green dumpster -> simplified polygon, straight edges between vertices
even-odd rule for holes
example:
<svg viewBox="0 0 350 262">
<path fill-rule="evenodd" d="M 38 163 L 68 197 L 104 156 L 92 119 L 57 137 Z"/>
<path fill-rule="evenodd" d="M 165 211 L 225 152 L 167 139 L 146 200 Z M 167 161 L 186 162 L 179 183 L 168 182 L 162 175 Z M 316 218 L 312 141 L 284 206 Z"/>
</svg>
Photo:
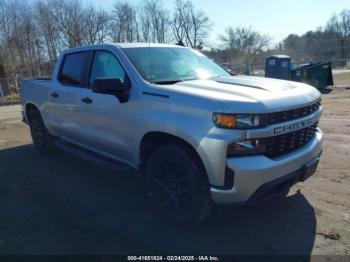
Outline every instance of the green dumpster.
<svg viewBox="0 0 350 262">
<path fill-rule="evenodd" d="M 290 80 L 309 84 L 315 87 L 320 90 L 324 89 L 325 88 L 334 84 L 333 81 L 331 62 L 326 62 L 328 63 L 324 63 L 310 64 L 302 65 L 290 71 Z"/>
</svg>

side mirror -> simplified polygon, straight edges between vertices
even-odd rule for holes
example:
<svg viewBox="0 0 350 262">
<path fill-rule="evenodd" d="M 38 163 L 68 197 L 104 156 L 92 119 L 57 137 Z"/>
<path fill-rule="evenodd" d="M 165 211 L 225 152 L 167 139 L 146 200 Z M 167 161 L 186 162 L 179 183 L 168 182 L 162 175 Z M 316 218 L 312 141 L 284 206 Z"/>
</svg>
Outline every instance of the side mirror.
<svg viewBox="0 0 350 262">
<path fill-rule="evenodd" d="M 119 100 L 122 103 L 127 101 L 129 97 L 129 91 L 130 87 L 128 79 L 126 78 L 124 83 L 118 78 L 95 78 L 93 82 L 91 87 L 92 87 L 93 92 L 103 94 L 108 94 L 116 96 Z"/>
<path fill-rule="evenodd" d="M 232 76 L 236 76 L 235 72 L 230 69 L 226 68 L 224 69 Z"/>
</svg>

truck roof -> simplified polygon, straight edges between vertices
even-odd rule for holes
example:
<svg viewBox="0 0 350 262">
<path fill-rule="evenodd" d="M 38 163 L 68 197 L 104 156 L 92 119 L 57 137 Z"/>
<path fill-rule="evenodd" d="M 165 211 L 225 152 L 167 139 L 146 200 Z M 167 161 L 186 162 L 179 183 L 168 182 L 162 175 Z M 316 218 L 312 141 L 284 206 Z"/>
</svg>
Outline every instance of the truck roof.
<svg viewBox="0 0 350 262">
<path fill-rule="evenodd" d="M 71 48 L 70 48 L 63 50 L 63 53 L 68 53 L 76 51 L 85 50 L 90 48 L 107 47 L 114 46 L 118 47 L 122 49 L 129 48 L 144 48 L 149 47 L 153 48 L 157 47 L 174 48 L 183 48 L 185 47 L 171 44 L 151 43 L 108 43 L 104 44 L 99 44 L 82 46 Z"/>
<path fill-rule="evenodd" d="M 120 47 L 121 48 L 136 48 L 153 47 L 181 47 L 181 46 L 170 44 L 152 43 L 114 43 L 111 45 L 115 45 Z"/>
</svg>

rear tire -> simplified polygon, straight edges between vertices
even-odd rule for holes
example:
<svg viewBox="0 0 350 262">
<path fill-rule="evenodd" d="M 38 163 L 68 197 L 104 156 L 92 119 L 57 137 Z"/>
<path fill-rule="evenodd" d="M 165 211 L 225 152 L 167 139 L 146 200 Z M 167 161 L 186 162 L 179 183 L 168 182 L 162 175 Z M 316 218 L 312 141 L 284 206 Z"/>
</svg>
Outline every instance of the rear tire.
<svg viewBox="0 0 350 262">
<path fill-rule="evenodd" d="M 53 138 L 50 134 L 45 126 L 40 113 L 38 110 L 35 110 L 30 112 L 29 119 L 29 123 L 31 135 L 35 148 L 41 153 L 47 154 L 48 153 L 52 152 L 52 151 L 54 147 L 53 142 Z"/>
<path fill-rule="evenodd" d="M 209 216 L 212 210 L 212 202 L 210 194 L 210 190 L 205 171 L 191 150 L 185 146 L 170 144 L 161 147 L 152 152 L 145 164 L 144 174 L 147 192 L 147 195 L 152 205 L 160 215 L 168 221 L 175 224 L 182 225 L 195 225 L 199 223 Z"/>
</svg>

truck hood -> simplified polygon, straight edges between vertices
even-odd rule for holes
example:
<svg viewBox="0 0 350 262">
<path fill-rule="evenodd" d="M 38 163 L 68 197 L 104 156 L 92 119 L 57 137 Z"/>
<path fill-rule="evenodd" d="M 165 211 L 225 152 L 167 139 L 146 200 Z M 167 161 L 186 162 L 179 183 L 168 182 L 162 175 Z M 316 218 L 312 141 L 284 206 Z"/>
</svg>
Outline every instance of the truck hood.
<svg viewBox="0 0 350 262">
<path fill-rule="evenodd" d="M 237 103 L 239 103 L 242 112 L 246 111 L 253 113 L 252 110 L 257 111 L 265 110 L 263 112 L 274 111 L 280 111 L 300 107 L 312 103 L 320 97 L 319 91 L 310 85 L 296 82 L 259 77 L 243 76 L 235 76 L 231 77 L 215 77 L 205 80 L 196 80 L 180 82 L 172 85 L 164 85 L 163 88 L 174 92 L 186 94 L 220 102 L 224 110 L 230 111 L 232 105 L 237 111 Z"/>
</svg>

